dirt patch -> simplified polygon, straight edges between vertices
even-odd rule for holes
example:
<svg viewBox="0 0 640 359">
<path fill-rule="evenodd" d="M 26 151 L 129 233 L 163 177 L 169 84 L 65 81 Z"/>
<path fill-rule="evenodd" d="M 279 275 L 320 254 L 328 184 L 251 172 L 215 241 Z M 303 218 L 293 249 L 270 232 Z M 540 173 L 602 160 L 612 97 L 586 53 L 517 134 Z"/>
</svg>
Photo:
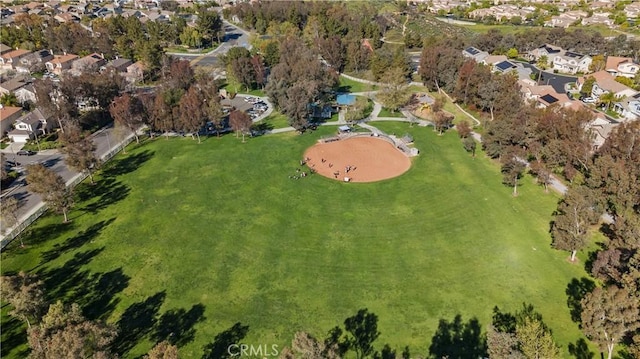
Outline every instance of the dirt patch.
<svg viewBox="0 0 640 359">
<path fill-rule="evenodd" d="M 309 148 L 304 154 L 304 158 L 308 158 L 307 165 L 319 174 L 329 178 L 344 181 L 347 176 L 351 182 L 374 182 L 399 176 L 408 170 L 411 165 L 410 159 L 390 143 L 376 137 L 357 137 L 326 143 L 319 143 Z"/>
</svg>

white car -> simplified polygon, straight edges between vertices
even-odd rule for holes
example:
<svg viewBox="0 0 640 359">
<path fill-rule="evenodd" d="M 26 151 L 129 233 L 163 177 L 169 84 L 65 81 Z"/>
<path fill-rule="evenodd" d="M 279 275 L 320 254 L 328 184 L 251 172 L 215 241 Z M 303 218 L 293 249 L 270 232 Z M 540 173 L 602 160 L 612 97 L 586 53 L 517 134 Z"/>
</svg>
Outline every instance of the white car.
<svg viewBox="0 0 640 359">
<path fill-rule="evenodd" d="M 587 97 L 581 100 L 585 103 L 594 103 L 597 101 L 593 98 L 591 97 Z"/>
</svg>

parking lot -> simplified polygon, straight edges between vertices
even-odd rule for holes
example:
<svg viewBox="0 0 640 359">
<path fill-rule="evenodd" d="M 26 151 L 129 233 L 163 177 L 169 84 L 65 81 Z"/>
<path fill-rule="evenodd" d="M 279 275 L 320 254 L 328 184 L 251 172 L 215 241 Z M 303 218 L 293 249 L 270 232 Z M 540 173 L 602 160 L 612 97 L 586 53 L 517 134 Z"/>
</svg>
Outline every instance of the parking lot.
<svg viewBox="0 0 640 359">
<path fill-rule="evenodd" d="M 252 96 L 237 95 L 234 99 L 225 99 L 221 101 L 222 105 L 229 107 L 234 107 L 238 110 L 243 111 L 249 114 L 253 120 L 268 110 L 268 105 L 259 98 Z"/>
</svg>

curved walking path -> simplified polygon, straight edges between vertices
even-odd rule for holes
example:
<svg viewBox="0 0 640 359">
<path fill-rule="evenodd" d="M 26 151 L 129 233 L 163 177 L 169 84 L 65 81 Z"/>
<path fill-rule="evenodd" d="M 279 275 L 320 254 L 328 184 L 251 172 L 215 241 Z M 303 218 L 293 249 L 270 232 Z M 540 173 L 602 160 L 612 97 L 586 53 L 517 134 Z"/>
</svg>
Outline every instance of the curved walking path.
<svg viewBox="0 0 640 359">
<path fill-rule="evenodd" d="M 563 195 L 568 191 L 568 187 L 552 174 L 549 186 L 550 187 L 557 192 Z M 388 118 L 382 119 L 376 116 L 371 116 L 370 120 L 375 121 L 384 120 L 406 122 L 412 122 L 416 117 L 405 110 L 401 112 L 407 118 Z M 385 84 L 378 82 L 362 79 L 342 73 L 339 75 L 353 81 L 367 84 L 380 86 Z M 455 104 L 458 109 L 474 121 L 479 126 L 481 123 L 477 118 L 460 107 L 459 105 Z M 472 135 L 475 140 L 482 143 L 482 139 L 481 135 L 473 131 Z M 434 125 L 430 121 L 418 120 L 418 125 Z M 417 85 L 421 86 L 424 84 L 413 82 L 410 83 L 413 85 Z M 373 94 L 378 91 L 370 91 L 362 94 Z M 376 107 L 375 106 L 376 102 L 374 100 L 374 111 L 372 114 L 380 114 L 375 112 Z M 451 100 L 449 95 L 444 92 L 443 93 Z M 372 127 L 374 126 L 368 125 L 366 125 Z M 362 124 L 360 124 L 361 128 Z"/>
</svg>

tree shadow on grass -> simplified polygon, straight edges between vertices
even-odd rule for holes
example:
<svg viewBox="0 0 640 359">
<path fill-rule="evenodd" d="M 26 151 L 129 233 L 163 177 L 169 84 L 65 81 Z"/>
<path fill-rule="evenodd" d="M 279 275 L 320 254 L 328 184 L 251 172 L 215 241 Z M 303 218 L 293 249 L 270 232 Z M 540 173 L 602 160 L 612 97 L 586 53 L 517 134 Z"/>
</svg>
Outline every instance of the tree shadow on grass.
<svg viewBox="0 0 640 359">
<path fill-rule="evenodd" d="M 205 319 L 204 315 L 205 307 L 201 304 L 195 304 L 188 311 L 182 308 L 169 310 L 162 315 L 159 319 L 151 338 L 158 343 L 165 340 L 176 346 L 181 347 L 192 341 L 195 337 L 195 324 Z"/>
<path fill-rule="evenodd" d="M 84 285 L 83 281 L 87 276 L 87 271 L 81 271 L 81 267 L 89 263 L 92 259 L 103 251 L 104 247 L 77 253 L 61 267 L 40 269 L 36 273 L 43 282 L 48 301 L 53 302 L 58 298 L 66 297 L 71 289 L 79 285 Z"/>
<path fill-rule="evenodd" d="M 48 262 L 54 260 L 64 253 L 82 246 L 99 235 L 101 231 L 115 220 L 115 217 L 110 219 L 96 223 L 85 230 L 72 237 L 69 238 L 64 242 L 60 244 L 56 244 L 53 248 L 48 251 L 42 253 L 42 258 L 44 262 Z"/>
<path fill-rule="evenodd" d="M 4 358 L 8 357 L 9 353 L 27 341 L 27 337 L 25 331 L 26 325 L 17 319 L 10 317 L 6 320 L 2 322 L 2 344 L 0 347 L 0 357 Z M 17 354 L 13 352 L 14 356 Z"/>
<path fill-rule="evenodd" d="M 261 123 L 256 123 L 251 126 L 251 136 L 254 137 L 260 136 L 274 129 L 274 127 L 272 124 L 265 122 L 259 122 Z"/>
<path fill-rule="evenodd" d="M 94 214 L 103 209 L 122 200 L 127 197 L 130 192 L 130 188 L 122 183 L 123 182 L 113 180 L 113 178 L 109 178 L 104 181 L 110 182 L 104 186 L 105 192 L 100 194 L 100 198 L 86 205 L 83 209 L 89 213 Z"/>
<path fill-rule="evenodd" d="M 451 322 L 441 318 L 435 334 L 432 339 L 432 343 L 429 349 L 429 358 L 441 358 L 446 357 L 450 359 L 461 359 L 487 357 L 487 345 L 485 336 L 482 333 L 482 329 L 477 318 L 472 318 L 466 323 L 462 321 L 462 317 L 458 314 Z"/>
<path fill-rule="evenodd" d="M 107 163 L 103 169 L 102 173 L 104 177 L 115 177 L 132 172 L 139 168 L 139 167 L 154 156 L 154 151 L 146 150 L 141 152 L 129 154 L 124 157 L 119 157 L 117 160 Z"/>
<path fill-rule="evenodd" d="M 213 342 L 205 345 L 202 359 L 222 359 L 234 357 L 228 350 L 231 345 L 235 344 L 239 344 L 241 340 L 245 338 L 249 330 L 249 326 L 242 325 L 239 321 L 230 328 L 216 335 Z"/>
<path fill-rule="evenodd" d="M 157 293 L 141 302 L 134 303 L 125 310 L 118 322 L 119 334 L 114 345 L 115 351 L 122 356 L 129 352 L 141 339 L 148 335 L 156 324 L 159 311 L 166 297 L 166 293 L 163 291 Z"/>
<path fill-rule="evenodd" d="M 130 277 L 124 274 L 121 267 L 117 269 L 103 273 L 93 273 L 79 286 L 73 294 L 72 299 L 82 307 L 84 315 L 89 319 L 107 319 L 121 300 L 114 296 L 128 287 Z"/>
<path fill-rule="evenodd" d="M 595 353 L 590 351 L 587 343 L 584 338 L 580 338 L 574 343 L 569 343 L 568 348 L 570 354 L 577 359 L 594 359 Z"/>
<path fill-rule="evenodd" d="M 59 299 L 64 298 L 67 303 L 76 302 L 83 308 L 84 315 L 89 319 L 105 319 L 112 313 L 119 301 L 115 296 L 128 286 L 130 277 L 124 274 L 121 268 L 106 272 L 91 273 L 89 270 L 83 269 L 92 259 L 104 250 L 104 246 L 102 248 L 76 253 L 74 257 L 60 267 L 39 270 L 37 274 L 43 282 L 48 302 L 54 302 Z"/>
<path fill-rule="evenodd" d="M 3 251 L 4 252 L 20 251 L 23 252 L 29 251 L 31 247 L 36 247 L 41 244 L 59 237 L 63 233 L 72 229 L 76 226 L 73 222 L 68 222 L 64 223 L 55 223 L 44 226 L 39 226 L 37 227 L 31 226 L 26 229 L 17 237 L 8 244 Z M 20 239 L 21 237 L 26 247 L 22 248 L 20 244 Z"/>
<path fill-rule="evenodd" d="M 581 314 L 582 312 L 581 301 L 585 296 L 586 294 L 591 292 L 595 287 L 595 282 L 585 277 L 584 277 L 579 280 L 577 278 L 573 278 L 570 283 L 569 283 L 565 292 L 567 295 L 567 304 L 570 310 L 571 319 L 577 323 L 581 323 Z"/>
</svg>

